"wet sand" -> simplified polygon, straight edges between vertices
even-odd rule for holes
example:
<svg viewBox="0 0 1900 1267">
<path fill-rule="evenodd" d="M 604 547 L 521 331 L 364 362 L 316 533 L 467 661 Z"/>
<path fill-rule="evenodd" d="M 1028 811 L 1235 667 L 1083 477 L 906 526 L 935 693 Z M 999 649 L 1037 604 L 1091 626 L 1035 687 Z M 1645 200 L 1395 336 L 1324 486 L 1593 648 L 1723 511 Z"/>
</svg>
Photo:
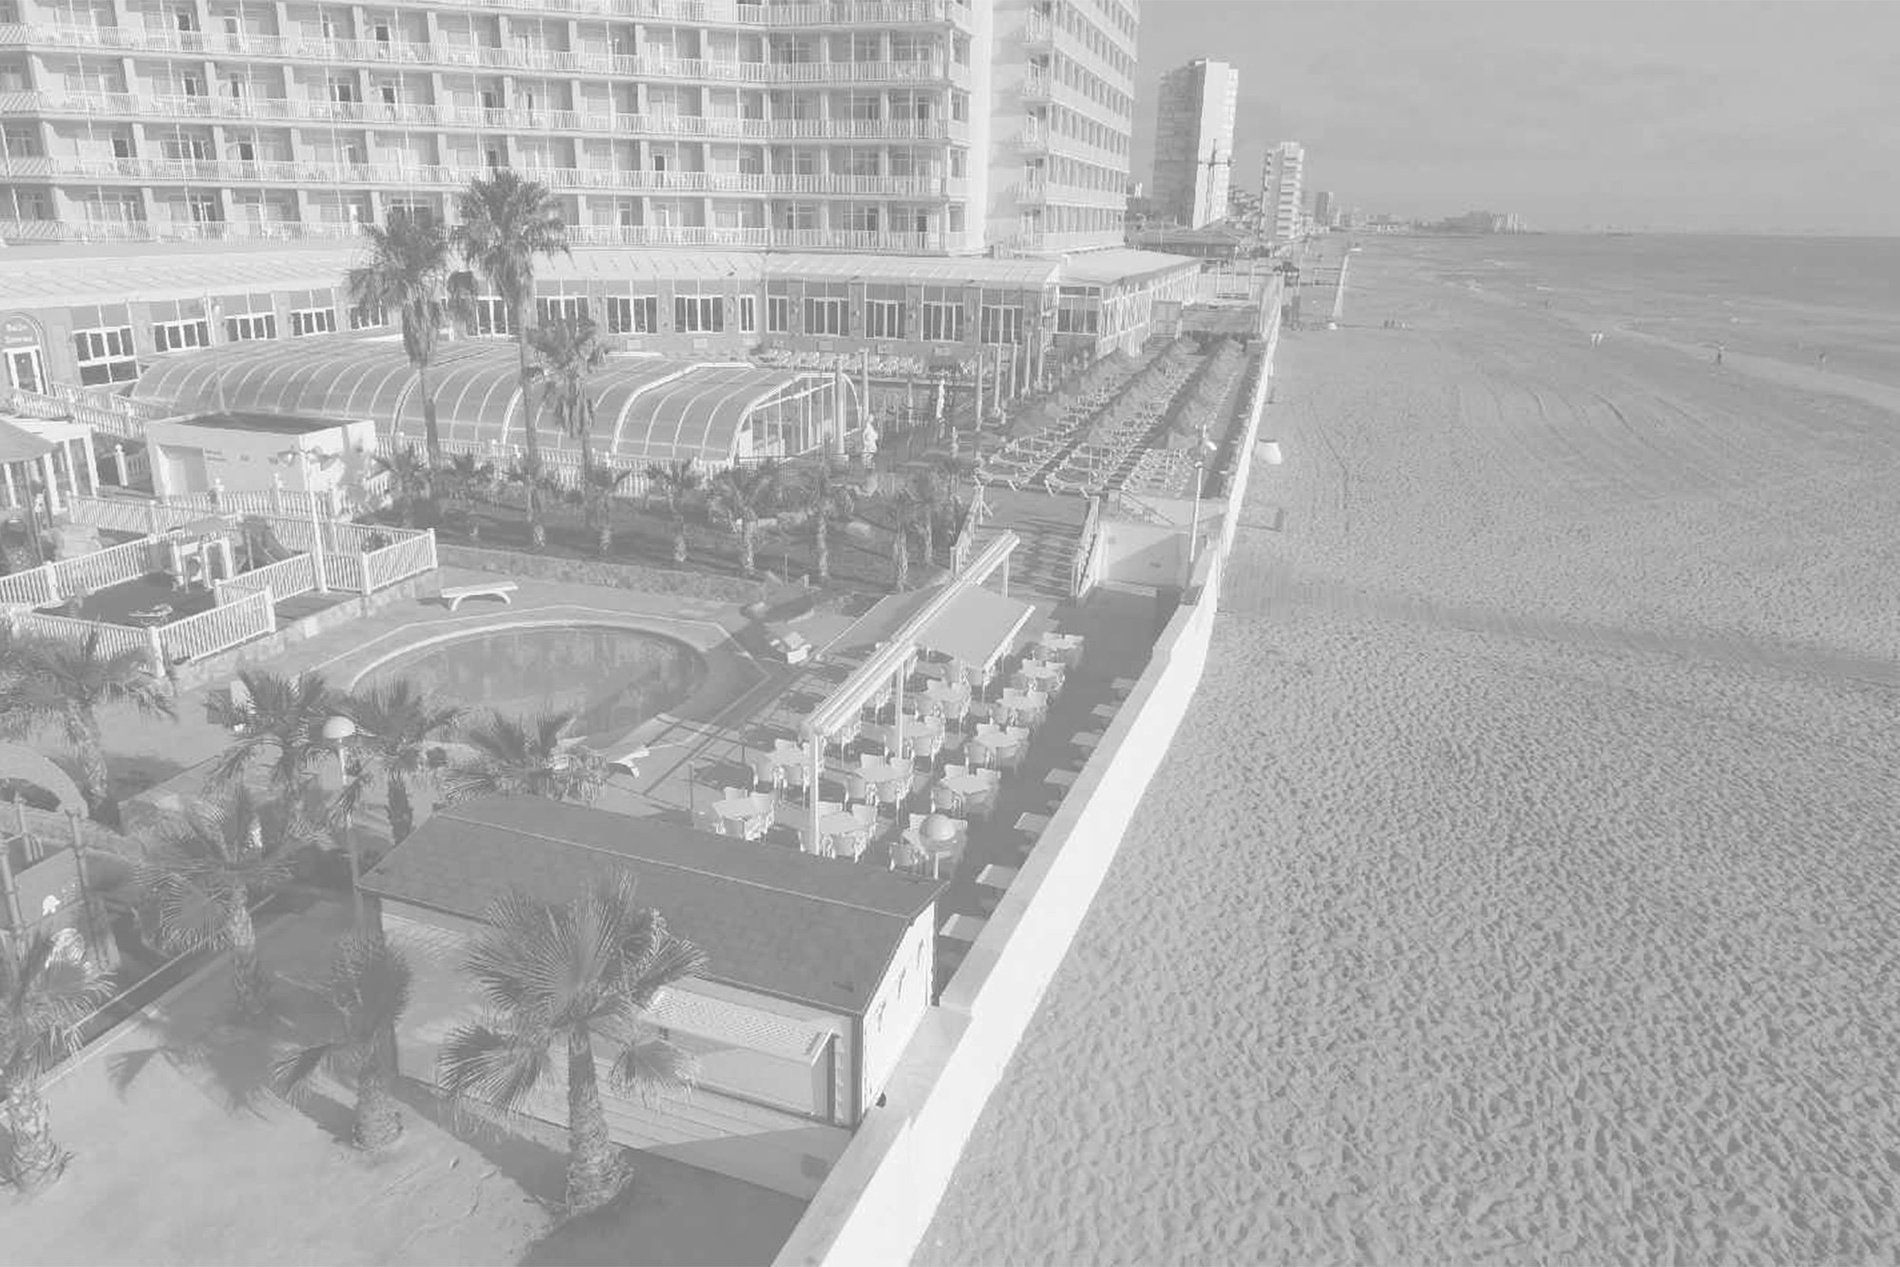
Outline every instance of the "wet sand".
<svg viewBox="0 0 1900 1267">
<path fill-rule="evenodd" d="M 1347 328 L 1288 337 L 1265 433 L 1283 441 L 1288 465 L 1256 471 L 1205 679 L 1104 889 L 983 1120 L 917 1257 L 927 1263 L 1871 1262 L 1900 1260 L 1900 1023 L 1894 843 L 1900 832 L 1900 420 L 1854 392 L 1633 337 L 1595 350 L 1569 319 L 1443 281 L 1441 246 L 1376 243 L 1354 259 Z"/>
</svg>

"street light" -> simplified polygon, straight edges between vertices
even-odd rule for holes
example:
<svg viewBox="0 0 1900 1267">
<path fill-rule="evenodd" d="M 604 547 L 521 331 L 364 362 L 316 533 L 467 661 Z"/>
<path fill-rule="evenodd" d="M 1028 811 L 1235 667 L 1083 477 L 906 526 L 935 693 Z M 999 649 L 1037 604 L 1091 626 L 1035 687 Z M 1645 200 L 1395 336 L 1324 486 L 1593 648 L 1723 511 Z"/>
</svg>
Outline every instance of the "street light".
<svg viewBox="0 0 1900 1267">
<path fill-rule="evenodd" d="M 339 793 L 340 797 L 347 792 L 349 776 L 346 755 L 346 744 L 357 734 L 358 728 L 352 718 L 339 714 L 326 719 L 321 729 L 322 740 L 335 747 L 340 778 Z M 352 828 L 348 804 L 344 800 L 342 828 L 349 864 L 353 909 L 356 930 L 361 933 L 366 922 L 360 886 L 360 863 L 357 844 Z"/>
<path fill-rule="evenodd" d="M 1196 447 L 1195 466 L 1195 495 L 1188 547 L 1189 583 L 1192 583 L 1192 568 L 1197 556 L 1198 535 L 1205 464 L 1216 448 L 1207 438 L 1203 427 Z"/>
</svg>

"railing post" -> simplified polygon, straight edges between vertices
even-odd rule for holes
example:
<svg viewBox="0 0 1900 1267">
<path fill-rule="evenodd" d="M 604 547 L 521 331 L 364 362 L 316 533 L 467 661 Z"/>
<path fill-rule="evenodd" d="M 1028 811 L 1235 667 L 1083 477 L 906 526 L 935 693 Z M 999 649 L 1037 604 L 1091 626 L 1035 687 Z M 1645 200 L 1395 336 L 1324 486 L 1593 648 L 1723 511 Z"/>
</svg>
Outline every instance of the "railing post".
<svg viewBox="0 0 1900 1267">
<path fill-rule="evenodd" d="M 43 575 L 46 588 L 49 598 L 49 605 L 58 603 L 62 600 L 55 567 L 50 561 L 42 564 L 40 569 Z"/>
<path fill-rule="evenodd" d="M 267 631 L 274 634 L 278 628 L 275 615 L 275 602 L 273 588 L 268 584 L 263 587 L 262 592 L 265 611 L 267 619 Z"/>
<path fill-rule="evenodd" d="M 146 626 L 148 638 L 148 649 L 152 660 L 154 677 L 162 678 L 166 676 L 166 663 L 160 629 L 157 625 Z"/>
<path fill-rule="evenodd" d="M 114 443 L 112 457 L 117 484 L 121 487 L 130 487 L 130 482 L 123 443 Z"/>
<path fill-rule="evenodd" d="M 358 553 L 359 566 L 361 570 L 361 592 L 365 597 L 373 593 L 373 585 L 370 570 L 370 554 L 363 552 Z"/>
</svg>

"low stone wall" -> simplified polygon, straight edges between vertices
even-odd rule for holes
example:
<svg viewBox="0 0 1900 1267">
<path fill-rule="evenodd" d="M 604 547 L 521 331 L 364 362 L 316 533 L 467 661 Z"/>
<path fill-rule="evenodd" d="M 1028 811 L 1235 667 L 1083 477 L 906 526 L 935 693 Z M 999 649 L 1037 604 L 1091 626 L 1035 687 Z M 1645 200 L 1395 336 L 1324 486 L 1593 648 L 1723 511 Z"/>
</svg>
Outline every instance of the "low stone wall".
<svg viewBox="0 0 1900 1267">
<path fill-rule="evenodd" d="M 638 564 L 569 558 L 456 544 L 437 543 L 439 565 L 495 572 L 517 579 L 530 579 L 607 587 L 743 604 L 762 599 L 772 605 L 801 590 L 799 586 L 651 567 Z"/>
<path fill-rule="evenodd" d="M 281 625 L 276 632 L 191 663 L 176 666 L 173 671 L 177 690 L 182 693 L 208 683 L 222 681 L 248 665 L 279 656 L 285 648 L 353 621 L 397 602 L 418 600 L 438 594 L 441 586 L 439 573 L 427 572 L 370 595 L 355 595 L 306 617 Z"/>
<path fill-rule="evenodd" d="M 925 1232 L 981 1112 L 994 1091 L 1118 852 L 1129 823 L 1169 747 L 1204 669 L 1215 623 L 1220 585 L 1264 408 L 1273 344 L 1270 339 L 1236 454 L 1237 479 L 1223 522 L 1196 563 L 1186 599 L 1163 632 L 1147 666 L 941 996 L 927 1015 L 884 1091 L 883 1106 L 869 1113 L 777 1258 L 777 1266 L 876 1267 L 909 1261 Z"/>
</svg>

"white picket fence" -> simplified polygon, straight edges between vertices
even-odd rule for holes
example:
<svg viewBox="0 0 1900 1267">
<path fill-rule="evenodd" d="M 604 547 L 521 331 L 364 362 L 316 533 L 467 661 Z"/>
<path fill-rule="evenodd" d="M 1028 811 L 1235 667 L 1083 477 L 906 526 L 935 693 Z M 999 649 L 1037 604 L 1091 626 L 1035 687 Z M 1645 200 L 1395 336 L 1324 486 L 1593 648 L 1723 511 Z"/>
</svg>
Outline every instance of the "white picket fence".
<svg viewBox="0 0 1900 1267">
<path fill-rule="evenodd" d="M 246 592 L 225 604 L 158 628 L 160 643 L 169 663 L 187 662 L 211 655 L 255 638 L 276 632 L 274 597 L 270 588 Z"/>
<path fill-rule="evenodd" d="M 145 501 L 75 495 L 67 499 L 69 512 L 74 522 L 118 532 L 156 533 L 206 517 L 204 508 Z"/>
<path fill-rule="evenodd" d="M 15 616 L 13 626 L 18 636 L 40 638 L 66 643 L 79 648 L 96 632 L 99 637 L 99 650 L 102 655 L 113 656 L 127 652 L 137 652 L 149 655 L 152 641 L 149 630 L 31 612 Z"/>
<path fill-rule="evenodd" d="M 22 572 L 0 576 L 0 604 L 34 607 L 49 606 L 59 601 L 53 590 L 53 577 L 50 568 L 42 566 Z"/>
<path fill-rule="evenodd" d="M 214 588 L 218 605 L 223 606 L 234 602 L 247 593 L 268 589 L 279 602 L 317 589 L 316 560 L 312 554 L 302 553 L 290 558 L 215 583 Z"/>
<path fill-rule="evenodd" d="M 268 490 L 222 490 L 214 492 L 172 495 L 163 499 L 168 505 L 191 507 L 203 512 L 244 515 L 319 516 L 329 518 L 335 513 L 328 492 L 313 492 L 272 488 Z"/>
<path fill-rule="evenodd" d="M 81 597 L 142 576 L 166 566 L 169 556 L 162 540 L 148 537 L 141 540 L 51 563 L 54 586 L 60 600 Z"/>
<path fill-rule="evenodd" d="M 324 570 L 327 583 L 332 590 L 360 594 L 365 592 L 364 556 L 360 554 L 326 553 L 324 557 Z"/>
<path fill-rule="evenodd" d="M 364 593 L 374 593 L 414 576 L 434 570 L 437 566 L 436 544 L 433 530 L 427 530 L 381 549 L 362 556 L 362 568 L 366 571 Z"/>
</svg>

